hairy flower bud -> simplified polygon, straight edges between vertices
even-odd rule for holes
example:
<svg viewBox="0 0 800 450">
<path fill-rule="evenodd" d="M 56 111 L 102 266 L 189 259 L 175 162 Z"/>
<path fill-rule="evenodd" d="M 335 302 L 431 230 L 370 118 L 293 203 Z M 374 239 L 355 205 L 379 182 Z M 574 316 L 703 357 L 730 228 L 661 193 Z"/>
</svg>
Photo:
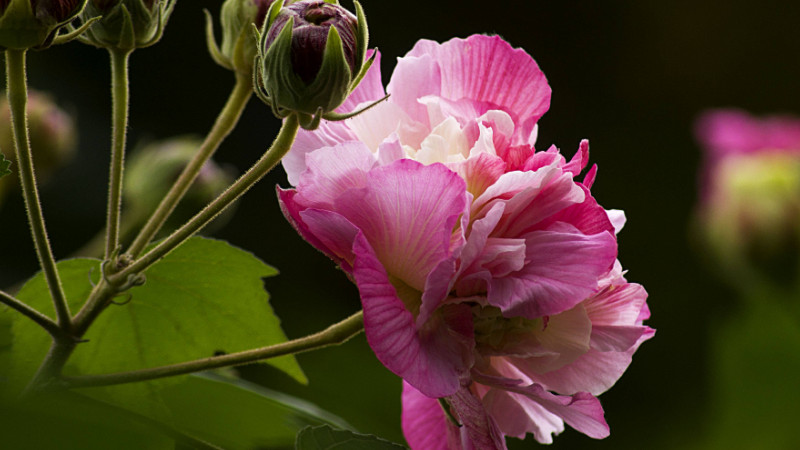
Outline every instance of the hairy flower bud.
<svg viewBox="0 0 800 450">
<path fill-rule="evenodd" d="M 304 127 L 315 127 L 319 117 L 330 112 L 342 104 L 363 75 L 369 64 L 365 64 L 367 37 L 366 22 L 360 5 L 356 1 L 357 17 L 336 3 L 322 0 L 301 0 L 279 8 L 274 4 L 270 9 L 259 39 L 256 87 L 260 97 L 271 106 L 278 117 L 284 117 L 291 113 L 300 113 Z"/>
<path fill-rule="evenodd" d="M 78 15 L 87 0 L 0 0 L 0 49 L 13 49 L 22 50 L 32 48 L 42 48 L 50 45 L 60 29 Z"/>
<path fill-rule="evenodd" d="M 31 149 L 33 154 L 37 177 L 41 182 L 45 182 L 55 171 L 72 159 L 75 154 L 77 141 L 75 124 L 71 116 L 58 107 L 48 94 L 32 90 L 28 94 L 27 109 Z M 15 156 L 14 147 L 13 131 L 11 127 L 10 108 L 4 93 L 0 99 L 0 146 L 7 158 L 13 161 Z M 16 178 L 16 174 L 9 177 Z"/>
<path fill-rule="evenodd" d="M 211 17 L 207 16 L 207 38 L 210 53 L 216 62 L 224 67 L 238 72 L 247 77 L 252 77 L 253 62 L 257 49 L 257 44 L 253 37 L 253 25 L 259 30 L 263 25 L 268 9 L 275 0 L 226 0 L 223 4 L 221 10 L 222 40 L 221 46 L 218 47 L 213 35 L 213 26 Z"/>
<path fill-rule="evenodd" d="M 126 50 L 146 47 L 155 43 L 161 38 L 165 25 L 174 7 L 176 0 L 89 0 L 80 18 L 85 22 L 95 17 L 102 17 L 99 21 L 91 26 L 80 38 L 85 42 L 99 47 Z"/>
</svg>

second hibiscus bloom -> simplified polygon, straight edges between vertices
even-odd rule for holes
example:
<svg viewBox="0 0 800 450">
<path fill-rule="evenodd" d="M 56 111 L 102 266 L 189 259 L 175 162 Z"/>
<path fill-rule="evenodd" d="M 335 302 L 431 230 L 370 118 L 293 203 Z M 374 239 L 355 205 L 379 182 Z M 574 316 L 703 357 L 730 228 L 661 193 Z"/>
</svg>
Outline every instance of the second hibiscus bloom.
<svg viewBox="0 0 800 450">
<path fill-rule="evenodd" d="M 648 315 L 642 286 L 626 283 L 616 259 L 616 231 L 622 226 L 623 214 L 601 208 L 589 192 L 596 172 L 594 167 L 579 181 L 577 177 L 587 165 L 588 143 L 584 142 L 569 163 L 556 148 L 535 152 L 536 123 L 549 106 L 550 88 L 533 58 L 499 38 L 478 35 L 441 44 L 422 40 L 399 63 L 387 88 L 391 99 L 344 123 L 324 123 L 316 132 L 302 132 L 283 164 L 295 189 L 278 191 L 285 215 L 305 239 L 332 258 L 359 287 L 368 342 L 381 362 L 407 382 L 404 397 L 404 428 L 411 448 L 504 448 L 503 435 L 523 436 L 529 431 L 545 443 L 566 424 L 598 439 L 609 434 L 601 406 L 594 396 L 610 387 L 625 369 L 638 345 L 653 334 L 642 322 Z M 385 96 L 377 63 L 341 108 L 347 111 Z M 437 431 L 425 436 L 425 425 Z"/>
</svg>

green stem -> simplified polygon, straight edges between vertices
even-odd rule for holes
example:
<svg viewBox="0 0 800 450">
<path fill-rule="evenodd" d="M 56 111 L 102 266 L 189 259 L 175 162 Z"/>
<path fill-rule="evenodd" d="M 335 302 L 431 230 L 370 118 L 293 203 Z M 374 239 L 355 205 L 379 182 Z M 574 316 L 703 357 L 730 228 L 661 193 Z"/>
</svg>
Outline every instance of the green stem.
<svg viewBox="0 0 800 450">
<path fill-rule="evenodd" d="M 176 206 L 186 193 L 206 162 L 214 153 L 222 142 L 229 134 L 237 123 L 252 93 L 252 79 L 243 77 L 237 76 L 236 84 L 227 101 L 209 133 L 193 158 L 185 168 L 175 183 L 133 241 L 127 252 L 133 258 L 139 256 L 145 247 L 156 235 Z"/>
<path fill-rule="evenodd" d="M 164 366 L 133 371 L 107 374 L 66 377 L 62 377 L 60 385 L 67 388 L 94 387 L 131 383 L 187 374 L 201 371 L 244 364 L 290 354 L 294 354 L 323 348 L 329 346 L 342 344 L 363 330 L 363 311 L 359 312 L 317 333 L 301 338 L 270 346 L 229 354 Z"/>
<path fill-rule="evenodd" d="M 48 317 L 9 294 L 1 290 L 0 291 L 0 303 L 6 304 L 6 305 L 27 317 L 46 330 L 49 334 L 55 338 L 59 337 L 63 335 L 63 331 L 59 328 L 58 324 Z"/>
<path fill-rule="evenodd" d="M 107 212 L 105 259 L 110 260 L 119 246 L 119 235 L 123 174 L 125 148 L 129 106 L 129 95 L 128 62 L 131 51 L 127 50 L 109 49 L 111 63 L 112 85 L 112 110 L 113 114 L 112 123 L 111 155 Z"/>
<path fill-rule="evenodd" d="M 68 335 L 72 326 L 70 311 L 56 267 L 56 263 L 50 246 L 36 183 L 28 131 L 27 114 L 26 50 L 7 49 L 6 54 L 7 95 L 10 107 L 17 162 L 19 166 L 19 176 L 34 244 L 39 262 L 45 277 L 50 294 L 53 301 L 59 327 Z"/>
<path fill-rule="evenodd" d="M 122 270 L 108 277 L 108 282 L 113 285 L 121 285 L 127 281 L 128 277 L 140 273 L 171 251 L 199 230 L 248 190 L 276 165 L 291 147 L 299 127 L 297 116 L 293 114 L 285 119 L 278 135 L 268 151 L 246 172 L 224 192 L 180 228 L 172 233 L 147 253 Z"/>
</svg>

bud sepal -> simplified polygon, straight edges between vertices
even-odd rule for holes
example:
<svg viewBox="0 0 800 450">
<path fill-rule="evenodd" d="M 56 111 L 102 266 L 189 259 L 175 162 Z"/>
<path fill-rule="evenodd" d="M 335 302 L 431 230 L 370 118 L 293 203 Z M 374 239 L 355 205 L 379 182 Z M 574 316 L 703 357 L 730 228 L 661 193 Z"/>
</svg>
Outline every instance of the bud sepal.
<svg viewBox="0 0 800 450">
<path fill-rule="evenodd" d="M 53 44 L 61 29 L 74 19 L 83 10 L 87 0 L 65 0 L 46 6 L 34 9 L 31 0 L 8 0 L 4 7 L 0 3 L 0 50 L 10 49 L 14 50 L 43 49 Z M 67 39 L 61 39 L 56 43 L 63 43 Z"/>
</svg>

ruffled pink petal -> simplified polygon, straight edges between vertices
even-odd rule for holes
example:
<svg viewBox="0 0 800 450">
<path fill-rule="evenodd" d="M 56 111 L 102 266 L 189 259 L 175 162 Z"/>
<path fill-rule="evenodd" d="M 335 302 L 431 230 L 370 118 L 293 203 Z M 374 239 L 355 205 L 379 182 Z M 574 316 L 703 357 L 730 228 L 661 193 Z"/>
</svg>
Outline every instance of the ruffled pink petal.
<svg viewBox="0 0 800 450">
<path fill-rule="evenodd" d="M 597 398 L 586 392 L 580 392 L 570 396 L 556 395 L 546 390 L 540 385 L 535 383 L 527 386 L 520 385 L 518 380 L 513 380 L 480 374 L 473 371 L 473 377 L 476 382 L 505 391 L 510 395 L 514 397 L 517 402 L 524 403 L 526 399 L 534 402 L 553 414 L 564 420 L 569 425 L 576 430 L 592 438 L 599 439 L 607 437 L 610 433 L 609 427 L 604 418 L 604 412 Z M 535 422 L 539 417 L 531 416 L 531 421 Z M 498 417 L 498 422 L 503 422 Z M 502 392 L 495 395 L 503 395 Z"/>
<path fill-rule="evenodd" d="M 460 331 L 468 330 L 471 323 L 471 312 L 467 305 L 449 305 L 433 317 L 421 328 L 416 327 L 414 315 L 399 296 L 395 287 L 390 281 L 383 266 L 364 237 L 360 235 L 355 239 L 354 252 L 356 256 L 353 271 L 353 275 L 360 292 L 364 313 L 364 326 L 367 339 L 377 358 L 389 369 L 427 396 L 438 398 L 453 394 L 460 388 L 460 380 L 471 367 L 473 339 L 471 333 L 464 335 Z"/>
<path fill-rule="evenodd" d="M 585 235 L 566 227 L 561 230 L 535 231 L 525 236 L 528 262 L 523 269 L 506 277 L 491 279 L 488 291 L 488 302 L 502 309 L 505 317 L 523 316 L 531 319 L 548 315 L 553 315 L 571 308 L 592 294 L 596 287 L 597 279 L 609 270 L 616 257 L 616 240 L 611 233 L 605 232 L 593 235 Z"/>
<path fill-rule="evenodd" d="M 453 39 L 440 45 L 430 41 L 422 40 L 418 42 L 408 55 L 400 60 L 432 57 L 441 71 L 441 92 L 436 92 L 431 89 L 427 94 L 436 95 L 452 100 L 468 99 L 487 104 L 486 109 L 500 109 L 509 113 L 519 128 L 518 143 L 528 142 L 537 121 L 549 108 L 551 90 L 544 75 L 535 62 L 524 50 L 512 48 L 508 43 L 498 36 L 473 35 L 466 39 Z"/>
<path fill-rule="evenodd" d="M 375 168 L 368 173 L 365 187 L 360 190 L 351 190 L 335 202 L 335 210 L 346 217 L 361 230 L 389 274 L 400 279 L 418 291 L 423 291 L 428 274 L 442 261 L 450 256 L 450 243 L 454 226 L 466 208 L 465 183 L 459 176 L 440 164 L 425 166 L 413 160 L 403 159 L 389 165 Z"/>
<path fill-rule="evenodd" d="M 609 286 L 586 300 L 584 306 L 592 321 L 594 326 L 605 325 L 642 325 L 638 318 L 648 296 L 647 292 L 641 285 L 634 283 L 625 283 L 617 286 Z"/>
<path fill-rule="evenodd" d="M 571 175 L 552 166 L 532 172 L 513 172 L 504 174 L 473 203 L 473 212 L 488 203 L 497 202 L 506 202 L 506 207 L 504 217 L 493 232 L 492 236 L 519 237 L 530 231 L 543 228 L 553 221 L 547 219 L 570 206 L 584 201 L 586 196 L 580 186 L 572 181 Z"/>
<path fill-rule="evenodd" d="M 599 205 L 585 186 L 576 183 L 574 186 L 583 191 L 584 198 L 581 202 L 572 204 L 551 215 L 537 225 L 537 228 L 547 228 L 551 224 L 561 222 L 570 224 L 585 234 L 594 234 L 604 232 L 609 232 L 615 235 L 617 230 L 611 221 L 607 211 Z"/>
<path fill-rule="evenodd" d="M 456 163 L 451 163 L 446 165 L 452 170 L 458 173 L 467 183 L 467 190 L 476 198 L 482 194 L 492 185 L 496 182 L 505 171 L 505 164 L 501 158 L 488 153 L 481 153 L 475 157 Z"/>
<path fill-rule="evenodd" d="M 460 449 L 458 430 L 451 430 L 456 426 L 449 423 L 437 399 L 425 396 L 404 380 L 402 392 L 402 408 L 401 421 L 403 433 L 411 450 L 441 450 Z M 448 435 L 453 442 L 448 446 Z"/>
</svg>

